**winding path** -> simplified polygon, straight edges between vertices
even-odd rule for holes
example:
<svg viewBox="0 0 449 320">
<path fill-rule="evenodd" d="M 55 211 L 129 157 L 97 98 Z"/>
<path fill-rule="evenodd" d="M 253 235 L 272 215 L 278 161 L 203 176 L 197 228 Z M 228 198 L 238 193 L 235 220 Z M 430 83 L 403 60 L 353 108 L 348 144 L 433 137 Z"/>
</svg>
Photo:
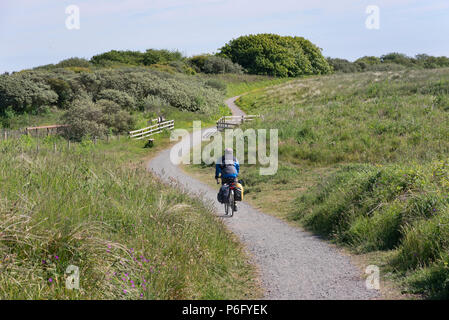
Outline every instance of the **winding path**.
<svg viewBox="0 0 449 320">
<path fill-rule="evenodd" d="M 223 217 L 224 222 L 230 230 L 236 234 L 252 256 L 253 261 L 260 269 L 262 284 L 265 290 L 265 299 L 370 299 L 378 297 L 378 293 L 372 290 L 367 290 L 364 281 L 361 276 L 361 271 L 352 264 L 349 257 L 342 254 L 335 248 L 311 234 L 255 209 L 243 201 L 239 206 L 239 210 L 232 219 Z M 218 215 L 223 215 L 223 206 L 216 201 L 217 191 L 205 184 L 187 175 L 177 166 L 170 161 L 170 148 L 161 152 L 148 163 L 148 169 L 153 171 L 165 181 L 177 181 L 181 187 L 199 194 L 204 201 L 213 205 Z M 238 115 L 245 114 L 233 102 L 239 97 L 234 97 L 226 101 L 233 114 Z M 191 146 L 201 143 L 200 139 L 194 140 L 190 134 Z M 215 173 L 211 172 L 211 180 Z"/>
</svg>

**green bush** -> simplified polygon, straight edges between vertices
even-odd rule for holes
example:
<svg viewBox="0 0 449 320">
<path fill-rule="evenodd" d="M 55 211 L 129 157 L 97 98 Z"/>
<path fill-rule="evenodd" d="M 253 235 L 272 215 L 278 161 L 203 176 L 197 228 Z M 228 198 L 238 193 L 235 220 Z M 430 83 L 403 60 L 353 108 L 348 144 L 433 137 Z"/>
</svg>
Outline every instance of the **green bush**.
<svg viewBox="0 0 449 320">
<path fill-rule="evenodd" d="M 357 67 L 359 70 L 364 71 L 370 66 L 377 65 L 381 63 L 381 59 L 377 57 L 373 56 L 364 56 L 354 61 L 354 63 Z"/>
<path fill-rule="evenodd" d="M 194 67 L 196 71 L 211 74 L 227 74 L 225 73 L 242 74 L 244 69 L 237 63 L 233 63 L 230 59 L 219 56 L 208 55 L 198 55 L 188 59 L 188 63 Z"/>
<path fill-rule="evenodd" d="M 90 60 L 91 63 L 97 66 L 107 66 L 112 64 L 110 63 L 116 63 L 124 65 L 133 65 L 135 66 L 144 65 L 143 58 L 144 60 L 144 54 L 138 51 L 122 51 L 112 50 L 108 52 L 93 56 Z"/>
<path fill-rule="evenodd" d="M 259 34 L 255 35 L 242 36 L 233 40 L 220 49 L 219 55 L 231 59 L 234 63 L 238 63 L 250 73 L 286 77 L 293 77 L 311 74 L 326 74 L 331 72 L 331 68 L 326 60 L 321 54 L 321 50 L 309 41 L 301 37 L 291 37 L 287 36 L 283 37 L 275 34 Z"/>
<path fill-rule="evenodd" d="M 57 103 L 58 99 L 58 95 L 48 85 L 43 82 L 35 82 L 31 74 L 27 73 L 18 73 L 11 75 L 4 75 L 0 76 L 0 115 L 10 106 L 14 111 L 19 113 L 33 110 L 42 105 L 53 105 Z"/>
<path fill-rule="evenodd" d="M 115 102 L 108 100 L 99 100 L 96 104 L 89 100 L 75 100 L 63 116 L 62 119 L 68 126 L 65 130 L 64 135 L 68 138 L 73 140 L 80 141 L 85 137 L 102 137 L 111 131 L 116 134 L 124 133 L 133 128 L 134 124 L 133 119 L 127 111 L 123 110 Z"/>
<path fill-rule="evenodd" d="M 182 54 L 177 51 L 171 51 L 163 49 L 161 50 L 149 49 L 144 53 L 137 51 L 121 51 L 113 50 L 97 55 L 93 56 L 90 61 L 93 64 L 97 66 L 111 66 L 116 65 L 147 66 L 155 64 L 162 64 L 174 61 L 182 60 L 183 58 Z"/>
<path fill-rule="evenodd" d="M 153 112 L 157 114 L 160 114 L 162 110 L 166 109 L 165 108 L 170 106 L 170 103 L 168 102 L 164 99 L 157 96 L 150 95 L 143 99 L 140 105 L 140 110 L 148 112 Z"/>
<path fill-rule="evenodd" d="M 135 109 L 136 103 L 134 99 L 129 95 L 125 92 L 117 90 L 111 89 L 105 89 L 107 90 L 103 90 L 97 95 L 97 100 L 102 100 L 100 99 L 108 100 L 112 101 L 119 105 L 122 109 L 126 109 L 131 110 Z"/>
<path fill-rule="evenodd" d="M 117 134 L 126 133 L 133 129 L 135 124 L 134 118 L 125 110 L 121 106 L 114 102 L 109 100 L 99 100 L 96 104 L 101 110 L 103 115 L 101 121 L 112 133 Z"/>
<path fill-rule="evenodd" d="M 410 67 L 414 65 L 416 61 L 412 58 L 407 56 L 407 55 L 400 53 L 390 53 L 384 55 L 380 57 L 382 63 L 393 63 L 401 65 L 408 67 Z"/>
<path fill-rule="evenodd" d="M 178 51 L 171 51 L 163 49 L 162 50 L 148 49 L 143 55 L 143 63 L 146 65 L 158 64 L 170 62 L 175 61 L 179 61 L 183 59 L 183 55 Z"/>
<path fill-rule="evenodd" d="M 68 67 L 74 67 L 89 68 L 91 65 L 89 61 L 85 59 L 81 58 L 74 57 L 72 58 L 66 59 L 61 61 L 57 64 L 54 66 L 57 67 L 63 68 Z"/>
<path fill-rule="evenodd" d="M 331 66 L 333 71 L 339 73 L 339 72 L 344 73 L 350 73 L 357 72 L 361 70 L 359 66 L 356 64 L 349 61 L 345 59 L 333 58 L 327 58 L 327 63 Z"/>
<path fill-rule="evenodd" d="M 203 72 L 209 74 L 217 74 L 232 73 L 239 74 L 243 73 L 242 67 L 236 63 L 234 63 L 229 59 L 217 56 L 209 56 L 206 60 L 202 69 Z"/>
<path fill-rule="evenodd" d="M 75 72 L 63 67 L 49 70 L 41 69 L 0 76 L 0 114 L 4 114 L 5 110 L 10 107 L 15 113 L 36 113 L 44 110 L 42 106 L 56 106 L 66 110 L 74 99 L 85 99 L 94 101 L 105 99 L 113 101 L 120 105 L 123 109 L 134 110 L 144 104 L 143 100 L 150 96 L 155 96 L 177 109 L 209 114 L 216 113 L 223 98 L 223 89 L 207 86 L 202 78 L 174 73 L 174 75 L 149 69 L 145 67 L 98 69 L 88 72 Z M 183 67 L 189 68 L 185 63 L 180 61 Z M 167 64 L 163 66 L 173 68 Z"/>
</svg>

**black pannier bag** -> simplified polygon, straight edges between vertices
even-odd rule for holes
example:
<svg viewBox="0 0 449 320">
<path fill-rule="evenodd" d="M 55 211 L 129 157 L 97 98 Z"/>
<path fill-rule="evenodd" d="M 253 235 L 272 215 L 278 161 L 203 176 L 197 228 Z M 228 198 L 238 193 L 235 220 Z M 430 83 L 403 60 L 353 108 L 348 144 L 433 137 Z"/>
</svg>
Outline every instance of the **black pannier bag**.
<svg viewBox="0 0 449 320">
<path fill-rule="evenodd" d="M 234 190 L 234 197 L 235 201 L 242 201 L 243 191 L 240 187 L 236 186 L 236 188 Z"/>
<path fill-rule="evenodd" d="M 229 195 L 229 189 L 230 191 L 229 185 L 226 184 L 222 186 L 221 187 L 218 194 L 217 195 L 217 199 L 220 203 L 224 203 L 228 201 Z"/>
</svg>

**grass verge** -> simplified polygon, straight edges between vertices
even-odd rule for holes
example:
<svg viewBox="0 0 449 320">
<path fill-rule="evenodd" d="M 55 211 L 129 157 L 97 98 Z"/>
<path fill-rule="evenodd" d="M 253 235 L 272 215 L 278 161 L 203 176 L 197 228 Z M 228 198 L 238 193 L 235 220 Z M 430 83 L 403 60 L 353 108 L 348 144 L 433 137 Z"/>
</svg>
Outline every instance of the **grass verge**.
<svg viewBox="0 0 449 320">
<path fill-rule="evenodd" d="M 240 245 L 213 214 L 198 199 L 194 199 L 176 189 L 165 185 L 147 171 L 139 160 L 152 154 L 143 148 L 143 142 L 116 140 L 94 144 L 88 141 L 72 145 L 68 151 L 66 142 L 50 137 L 40 141 L 40 152 L 36 154 L 36 141 L 28 137 L 0 143 L 0 260 L 0 298 L 5 299 L 248 299 L 261 297 L 254 268 L 248 261 Z M 68 290 L 65 283 L 68 276 L 66 270 L 69 265 L 78 266 L 80 273 L 80 290 Z M 58 148 L 55 154 L 53 147 L 55 143 Z"/>
</svg>

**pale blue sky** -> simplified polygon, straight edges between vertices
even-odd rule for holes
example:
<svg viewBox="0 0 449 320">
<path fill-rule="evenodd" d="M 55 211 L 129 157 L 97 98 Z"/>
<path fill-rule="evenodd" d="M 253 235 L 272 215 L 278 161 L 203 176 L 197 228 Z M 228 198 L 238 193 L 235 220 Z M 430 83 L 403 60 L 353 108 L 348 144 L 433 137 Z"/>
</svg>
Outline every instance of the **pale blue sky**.
<svg viewBox="0 0 449 320">
<path fill-rule="evenodd" d="M 304 36 L 322 48 L 325 56 L 339 57 L 351 60 L 366 55 L 379 55 L 390 52 L 402 52 L 412 56 L 418 53 L 449 56 L 449 0 L 307 0 L 149 0 L 0 0 L 0 72 L 14 71 L 59 61 L 74 56 L 89 58 L 93 55 L 113 49 L 120 50 L 144 50 L 148 48 L 158 48 L 177 49 L 187 55 L 216 52 L 223 44 L 238 36 L 253 33 L 273 33 Z M 68 30 L 65 25 L 66 16 L 65 9 L 70 4 L 79 5 L 81 30 Z M 380 9 L 380 30 L 368 30 L 365 26 L 366 15 L 365 10 L 368 5 L 377 5 Z"/>
</svg>

